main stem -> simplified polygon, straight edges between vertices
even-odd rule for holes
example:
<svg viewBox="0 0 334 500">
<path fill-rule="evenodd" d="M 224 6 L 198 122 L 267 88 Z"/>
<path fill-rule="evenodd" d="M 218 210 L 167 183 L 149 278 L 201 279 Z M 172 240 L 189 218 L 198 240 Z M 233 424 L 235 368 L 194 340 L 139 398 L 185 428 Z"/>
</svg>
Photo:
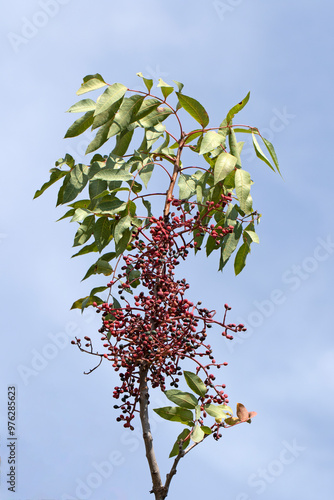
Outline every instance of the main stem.
<svg viewBox="0 0 334 500">
<path fill-rule="evenodd" d="M 149 394 L 147 382 L 147 377 L 148 369 L 146 366 L 142 366 L 140 370 L 140 416 L 146 452 L 146 457 L 149 465 L 153 486 L 151 493 L 155 494 L 155 500 L 164 500 L 166 497 L 166 492 L 162 482 L 160 473 L 154 450 L 153 445 L 153 439 L 150 426 L 148 410 L 149 398 Z"/>
<path fill-rule="evenodd" d="M 185 143 L 184 135 L 184 133 L 179 141 L 179 145 L 176 157 L 174 163 L 174 168 L 172 176 L 169 187 L 166 194 L 166 200 L 164 210 L 164 216 L 165 220 L 168 216 L 170 207 L 170 201 L 176 182 L 178 175 L 179 174 L 181 170 L 180 161 L 182 151 L 184 147 L 184 141 Z"/>
<path fill-rule="evenodd" d="M 156 458 L 153 446 L 153 439 L 150 426 L 148 410 L 149 398 L 149 392 L 147 382 L 148 367 L 144 365 L 140 369 L 140 416 L 146 452 L 146 457 L 149 465 L 153 486 L 151 491 L 155 496 L 155 500 L 164 500 L 167 496 L 171 479 L 175 475 L 177 463 L 184 454 L 180 453 L 173 465 L 171 472 L 167 475 L 165 487 L 162 482 L 159 467 Z M 174 168 L 170 184 L 166 194 L 166 200 L 163 214 L 165 219 L 168 217 L 170 206 L 170 201 L 177 178 L 177 177 L 180 172 L 180 161 L 182 150 L 184 146 L 184 133 L 179 142 L 179 146 L 174 163 Z"/>
</svg>

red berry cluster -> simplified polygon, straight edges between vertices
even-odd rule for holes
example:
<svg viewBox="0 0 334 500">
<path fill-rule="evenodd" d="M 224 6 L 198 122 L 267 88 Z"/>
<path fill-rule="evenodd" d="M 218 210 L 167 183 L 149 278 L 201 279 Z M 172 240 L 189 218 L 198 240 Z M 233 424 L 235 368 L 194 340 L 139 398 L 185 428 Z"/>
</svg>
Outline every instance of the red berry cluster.
<svg viewBox="0 0 334 500">
<path fill-rule="evenodd" d="M 222 322 L 214 320 L 215 311 L 211 311 L 201 306 L 201 301 L 195 304 L 184 297 L 189 286 L 185 279 L 175 279 L 175 268 L 189 253 L 189 249 L 194 247 L 194 235 L 198 232 L 207 233 L 219 241 L 227 234 L 233 231 L 233 227 L 206 227 L 205 222 L 211 204 L 192 218 L 191 211 L 195 207 L 180 200 L 170 200 L 172 205 L 182 212 L 178 217 L 174 212 L 165 218 L 150 218 L 146 227 L 138 227 L 133 234 L 132 251 L 122 257 L 124 262 L 121 272 L 107 285 L 111 288 L 118 286 L 119 299 L 124 303 L 120 306 L 114 299 L 111 303 L 106 302 L 100 305 L 93 304 L 102 315 L 101 339 L 106 350 L 105 354 L 98 354 L 110 360 L 122 383 L 114 388 L 113 398 L 121 400 L 121 404 L 114 407 L 122 411 L 117 420 L 124 422 L 124 426 L 133 429 L 131 422 L 138 408 L 139 396 L 139 375 L 142 368 L 148 369 L 148 379 L 153 388 L 160 387 L 162 391 L 166 390 L 166 378 L 170 378 L 170 386 L 177 388 L 181 371 L 180 361 L 191 358 L 197 365 L 197 372 L 203 370 L 206 376 L 204 383 L 210 388 L 214 389 L 214 395 L 202 397 L 203 404 L 214 402 L 220 404 L 228 403 L 228 397 L 222 389 L 226 386 L 214 386 L 215 377 L 208 372 L 212 366 L 219 368 L 227 363 L 217 364 L 213 356 L 211 346 L 206 344 L 207 330 L 215 324 L 222 328 L 222 335 L 229 339 L 234 339 L 229 333 L 244 330 L 244 325 L 225 324 L 226 312 L 230 308 L 225 304 L 225 314 Z M 130 291 L 129 300 L 132 296 L 132 289 L 141 285 L 143 290 L 134 297 L 132 305 L 126 297 Z M 93 355 L 91 339 L 85 336 L 87 342 L 86 347 L 90 347 Z M 230 199 L 222 197 L 220 208 Z M 82 346 L 79 338 L 74 343 L 87 352 Z"/>
</svg>

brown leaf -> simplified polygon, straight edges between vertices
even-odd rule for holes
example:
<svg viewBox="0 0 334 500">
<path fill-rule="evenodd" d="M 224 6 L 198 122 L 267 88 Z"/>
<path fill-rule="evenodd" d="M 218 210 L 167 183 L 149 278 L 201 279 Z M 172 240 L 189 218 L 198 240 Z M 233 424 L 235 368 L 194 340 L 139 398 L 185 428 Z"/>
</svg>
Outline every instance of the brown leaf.
<svg viewBox="0 0 334 500">
<path fill-rule="evenodd" d="M 245 422 L 257 415 L 257 412 L 251 411 L 253 412 L 248 412 L 248 411 L 244 405 L 240 403 L 237 403 L 237 410 L 236 410 L 238 418 L 239 418 L 241 422 Z"/>
</svg>

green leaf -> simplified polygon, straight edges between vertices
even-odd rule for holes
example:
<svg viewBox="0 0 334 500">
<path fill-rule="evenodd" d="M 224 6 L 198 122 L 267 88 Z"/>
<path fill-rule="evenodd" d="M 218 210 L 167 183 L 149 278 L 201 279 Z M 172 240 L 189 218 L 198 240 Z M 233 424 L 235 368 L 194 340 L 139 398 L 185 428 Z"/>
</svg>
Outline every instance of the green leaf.
<svg viewBox="0 0 334 500">
<path fill-rule="evenodd" d="M 209 117 L 206 111 L 202 105 L 198 101 L 193 98 L 177 92 L 177 97 L 178 95 L 180 105 L 199 123 L 201 124 L 204 129 L 209 123 Z"/>
<path fill-rule="evenodd" d="M 142 103 L 138 111 L 132 118 L 133 122 L 136 122 L 142 120 L 143 118 L 151 113 L 159 107 L 161 103 L 161 101 L 157 99 L 153 98 L 148 98 L 150 99 L 145 99 Z"/>
<path fill-rule="evenodd" d="M 71 258 L 78 256 L 87 254 L 91 252 L 98 252 L 98 249 L 96 245 L 95 240 L 94 242 L 82 248 L 80 251 L 73 255 L 72 256 Z"/>
<path fill-rule="evenodd" d="M 231 129 L 230 128 L 228 137 L 229 141 L 230 153 L 237 159 L 237 163 L 236 166 L 240 168 L 241 166 L 240 150 L 238 144 L 235 133 L 233 129 Z"/>
<path fill-rule="evenodd" d="M 146 87 L 149 93 L 153 85 L 153 79 L 149 79 L 145 78 L 141 72 L 138 72 L 136 75 L 142 78 Z"/>
<path fill-rule="evenodd" d="M 110 196 L 104 198 L 101 200 L 107 200 L 107 198 L 110 198 L 110 200 L 98 203 L 94 210 L 95 213 L 100 214 L 108 215 L 112 215 L 116 214 L 125 209 L 127 204 L 123 201 L 117 198 Z"/>
<path fill-rule="evenodd" d="M 96 90 L 103 87 L 107 85 L 100 74 L 96 74 L 94 75 L 88 75 L 84 78 L 80 88 L 79 89 L 75 94 L 80 95 L 90 91 Z"/>
<path fill-rule="evenodd" d="M 197 375 L 193 373 L 188 371 L 184 371 L 183 373 L 187 384 L 195 393 L 202 397 L 205 396 L 206 392 L 207 392 L 207 388 L 201 379 Z"/>
<path fill-rule="evenodd" d="M 259 237 L 256 232 L 248 230 L 245 230 L 244 232 L 244 236 L 246 234 L 250 237 L 251 241 L 256 242 L 254 243 L 259 243 Z"/>
<path fill-rule="evenodd" d="M 234 127 L 233 126 L 233 131 L 234 129 L 235 133 L 245 133 L 250 134 L 254 133 L 259 134 L 258 129 L 253 127 L 246 128 Z M 247 127 L 245 124 L 244 126 L 240 126 L 243 127 Z"/>
<path fill-rule="evenodd" d="M 116 254 L 115 252 L 108 252 L 104 254 L 100 257 L 100 261 L 101 260 L 109 262 L 115 258 Z"/>
<path fill-rule="evenodd" d="M 235 186 L 235 170 L 232 170 L 230 174 L 228 174 L 226 178 L 224 180 L 224 187 L 228 190 L 233 190 Z"/>
<path fill-rule="evenodd" d="M 77 200 L 77 201 L 69 205 L 71 207 L 75 209 L 80 208 L 89 208 L 91 201 L 88 199 L 80 199 L 82 200 Z"/>
<path fill-rule="evenodd" d="M 198 424 L 196 424 L 191 434 L 191 440 L 197 443 L 201 442 L 204 438 L 205 434 L 200 425 Z"/>
<path fill-rule="evenodd" d="M 76 198 L 79 193 L 83 190 L 86 185 L 88 181 L 89 166 L 81 164 L 77 164 L 70 172 L 69 180 L 64 189 L 62 200 L 62 204 L 68 203 Z"/>
<path fill-rule="evenodd" d="M 201 413 L 201 406 L 197 404 L 195 408 L 195 419 L 196 421 L 200 419 Z"/>
<path fill-rule="evenodd" d="M 141 272 L 140 271 L 135 269 L 131 266 L 128 266 L 128 268 L 126 272 L 129 283 L 133 288 L 136 288 L 140 283 L 141 282 L 137 279 L 141 276 Z"/>
<path fill-rule="evenodd" d="M 152 215 L 151 207 L 151 203 L 147 200 L 146 201 L 143 197 L 142 199 L 142 202 L 145 207 L 147 210 L 147 216 L 149 219 Z M 147 222 L 144 223 L 147 224 Z"/>
<path fill-rule="evenodd" d="M 144 98 L 144 96 L 138 94 L 124 99 L 117 113 L 114 118 L 113 122 L 111 126 L 108 134 L 108 138 L 109 138 L 128 128 L 133 118 L 136 114 L 140 108 Z"/>
<path fill-rule="evenodd" d="M 182 92 L 182 90 L 184 86 L 184 84 L 175 80 L 173 80 L 176 84 L 178 88 L 179 92 Z"/>
<path fill-rule="evenodd" d="M 231 426 L 232 426 L 238 423 L 239 421 L 240 423 L 240 419 L 237 417 L 230 417 L 232 418 L 225 419 L 225 423 Z"/>
<path fill-rule="evenodd" d="M 74 162 L 75 163 L 74 159 L 70 154 L 66 153 L 65 158 L 62 158 L 58 160 L 55 162 L 55 166 L 62 166 L 63 164 L 67 164 L 70 168 L 71 170 L 74 166 Z"/>
<path fill-rule="evenodd" d="M 87 242 L 91 236 L 93 232 L 95 221 L 95 216 L 93 215 L 88 217 L 80 224 L 80 225 L 76 233 L 73 246 L 78 246 L 83 244 Z"/>
<path fill-rule="evenodd" d="M 230 131 L 230 128 L 227 123 L 227 119 L 225 118 L 221 123 L 219 127 L 218 134 L 221 135 L 223 140 L 222 145 L 225 150 L 226 144 L 226 138 Z"/>
<path fill-rule="evenodd" d="M 145 129 L 153 127 L 165 120 L 173 111 L 169 108 L 159 106 L 159 107 L 153 106 L 157 109 L 155 109 L 143 118 L 138 119 L 138 116 L 135 117 L 136 120 L 138 120 L 138 124 Z"/>
<path fill-rule="evenodd" d="M 154 127 L 152 127 L 148 129 L 147 128 L 145 133 L 146 143 L 146 150 L 149 150 L 156 141 L 162 136 L 163 136 L 165 130 L 165 126 L 160 123 L 159 123 Z"/>
<path fill-rule="evenodd" d="M 58 169 L 55 168 L 51 170 L 50 180 L 43 184 L 41 188 L 35 192 L 34 199 L 38 197 L 49 187 L 68 173 L 68 171 L 62 171 Z"/>
<path fill-rule="evenodd" d="M 95 116 L 106 111 L 117 102 L 121 100 L 124 96 L 128 88 L 122 84 L 118 83 L 113 83 L 115 84 L 109 86 L 99 97 L 96 102 Z"/>
<path fill-rule="evenodd" d="M 132 175 L 123 168 L 118 169 L 105 167 L 96 174 L 93 178 L 94 180 L 117 181 L 124 181 L 133 180 L 133 175 Z"/>
<path fill-rule="evenodd" d="M 75 209 L 71 209 L 67 211 L 63 216 L 58 219 L 57 218 L 57 222 L 66 218 L 71 217 L 74 215 L 75 211 Z"/>
<path fill-rule="evenodd" d="M 77 208 L 74 213 L 73 218 L 72 216 L 71 222 L 76 222 L 83 221 L 84 219 L 92 214 L 92 211 L 88 209 L 84 208 Z"/>
<path fill-rule="evenodd" d="M 99 286 L 101 287 L 96 287 L 91 290 L 90 295 L 91 296 L 96 295 L 94 294 L 99 293 L 106 290 L 107 289 L 109 288 L 106 286 Z"/>
<path fill-rule="evenodd" d="M 106 276 L 109 276 L 112 272 L 112 268 L 110 264 L 106 261 L 101 258 L 96 263 L 91 266 L 90 267 L 82 280 L 82 281 L 94 274 L 102 274 Z"/>
<path fill-rule="evenodd" d="M 211 236 L 209 236 L 207 240 L 206 247 L 206 255 L 209 256 L 212 252 L 214 250 L 220 247 L 216 245 L 215 239 Z"/>
<path fill-rule="evenodd" d="M 201 426 L 202 431 L 206 434 L 208 435 L 212 434 L 212 431 L 210 427 L 206 426 Z"/>
<path fill-rule="evenodd" d="M 116 244 L 116 255 L 117 257 L 123 253 L 126 249 L 130 250 L 132 248 L 130 247 L 129 249 L 129 244 L 131 237 L 132 233 L 130 229 L 126 229 L 123 233 L 121 238 Z"/>
<path fill-rule="evenodd" d="M 203 136 L 203 131 L 199 131 L 195 130 L 187 134 L 187 137 L 185 141 L 185 144 L 187 144 L 191 142 L 197 138 Z M 177 145 L 178 148 L 178 143 L 176 143 Z"/>
<path fill-rule="evenodd" d="M 205 408 L 205 410 L 208 414 L 216 419 L 223 419 L 227 417 L 228 415 L 226 411 L 220 406 L 211 404 L 206 404 L 204 408 Z"/>
<path fill-rule="evenodd" d="M 112 120 L 107 121 L 104 125 L 100 127 L 96 135 L 92 141 L 91 141 L 87 147 L 85 154 L 88 154 L 96 150 L 100 147 L 108 140 L 109 136 L 108 137 L 109 132 L 112 122 Z"/>
<path fill-rule="evenodd" d="M 282 176 L 280 171 L 279 166 L 278 159 L 275 150 L 273 146 L 268 140 L 263 137 L 262 138 L 262 139 L 273 161 L 279 174 Z"/>
<path fill-rule="evenodd" d="M 83 99 L 71 106 L 67 111 L 68 112 L 83 112 L 94 111 L 95 109 L 96 104 L 93 100 L 89 99 Z"/>
<path fill-rule="evenodd" d="M 98 179 L 96 180 L 91 180 L 89 184 L 89 195 L 91 199 L 93 199 L 97 197 L 106 191 L 108 186 L 107 181 L 103 181 Z"/>
<path fill-rule="evenodd" d="M 229 153 L 223 152 L 217 157 L 214 168 L 214 184 L 216 184 L 220 181 L 224 180 L 234 169 L 236 167 L 237 159 Z"/>
<path fill-rule="evenodd" d="M 131 226 L 131 216 L 127 215 L 125 217 L 121 218 L 117 224 L 115 229 L 114 236 L 116 244 L 120 241 L 122 237 L 124 232 Z"/>
<path fill-rule="evenodd" d="M 233 415 L 233 411 L 231 407 L 227 405 L 219 405 L 220 408 L 225 412 L 231 415 L 231 416 Z"/>
<path fill-rule="evenodd" d="M 101 252 L 103 248 L 107 245 L 110 239 L 111 233 L 111 225 L 109 219 L 106 217 L 102 217 L 98 218 L 95 224 L 93 233 L 94 235 L 95 241 L 98 248 L 99 252 Z"/>
<path fill-rule="evenodd" d="M 70 177 L 70 172 L 67 172 L 66 176 L 64 178 L 62 185 L 58 191 L 57 200 L 56 206 L 58 206 L 62 203 L 63 199 L 63 194 L 67 184 L 68 184 Z"/>
<path fill-rule="evenodd" d="M 182 199 L 187 199 L 194 195 L 196 191 L 196 183 L 192 176 L 181 173 L 179 177 L 178 183 L 179 191 L 179 198 Z"/>
<path fill-rule="evenodd" d="M 185 440 L 182 444 L 182 448 L 184 451 L 187 447 L 189 443 L 190 438 L 189 440 L 190 430 L 186 428 L 178 435 L 178 436 L 171 451 L 169 455 L 169 458 L 171 458 L 178 455 L 180 450 L 179 442 Z M 185 438 L 189 437 L 188 438 L 188 439 Z"/>
<path fill-rule="evenodd" d="M 238 275 L 242 270 L 245 266 L 246 258 L 250 250 L 249 246 L 247 243 L 243 243 L 239 249 L 235 258 L 234 266 L 235 274 L 236 275 Z"/>
<path fill-rule="evenodd" d="M 123 101 L 123 97 L 111 105 L 104 111 L 96 115 L 95 113 L 94 118 L 92 126 L 92 130 L 96 129 L 96 128 L 100 127 L 108 122 L 112 123 L 113 120 Z"/>
<path fill-rule="evenodd" d="M 230 124 L 231 123 L 234 116 L 241 110 L 242 110 L 249 100 L 250 96 L 250 92 L 248 92 L 248 93 L 244 99 L 236 105 L 233 107 L 231 109 L 228 113 L 226 118 L 227 124 Z"/>
<path fill-rule="evenodd" d="M 219 270 L 222 270 L 224 266 L 225 266 L 231 255 L 235 250 L 237 246 L 241 236 L 242 232 L 242 224 L 238 222 L 231 224 L 231 220 L 227 220 L 227 225 L 234 225 L 234 229 L 233 233 L 228 234 L 224 239 L 221 248 L 221 253 Z"/>
<path fill-rule="evenodd" d="M 214 131 L 208 131 L 204 136 L 202 141 L 201 144 L 199 154 L 202 155 L 204 154 L 212 151 L 222 144 L 223 140 L 221 135 Z"/>
<path fill-rule="evenodd" d="M 242 169 L 237 169 L 235 173 L 235 187 L 237 198 L 238 198 L 241 210 L 246 214 L 250 213 L 252 210 L 252 203 L 248 204 L 251 185 L 251 177 L 249 173 Z"/>
<path fill-rule="evenodd" d="M 104 302 L 100 297 L 93 295 L 91 296 L 87 296 L 83 298 L 79 299 L 72 304 L 71 309 L 81 309 L 82 311 L 89 306 L 91 306 L 95 301 L 97 304 L 101 304 Z"/>
<path fill-rule="evenodd" d="M 118 135 L 117 135 L 116 139 L 116 143 L 115 147 L 112 151 L 112 153 L 119 156 L 123 156 L 126 152 L 128 148 L 132 138 L 134 131 L 134 130 L 125 130 Z"/>
<path fill-rule="evenodd" d="M 165 100 L 166 100 L 169 95 L 174 91 L 174 87 L 171 86 L 166 83 L 160 78 L 159 77 L 159 82 L 157 86 L 158 87 L 160 87 Z"/>
<path fill-rule="evenodd" d="M 192 394 L 175 389 L 172 389 L 164 391 L 164 393 L 168 399 L 179 406 L 183 408 L 187 408 L 191 409 L 195 408 L 198 404 L 197 398 Z"/>
<path fill-rule="evenodd" d="M 254 133 L 252 133 L 253 144 L 255 151 L 257 157 L 263 161 L 274 171 L 275 171 L 274 167 L 272 166 L 270 162 L 264 154 L 259 145 Z"/>
<path fill-rule="evenodd" d="M 148 183 L 152 175 L 154 167 L 154 164 L 150 159 L 149 162 L 141 168 L 139 170 L 139 175 L 143 182 L 145 186 L 146 189 L 148 185 Z"/>
<path fill-rule="evenodd" d="M 153 410 L 161 417 L 167 420 L 172 421 L 179 422 L 183 424 L 192 426 L 193 422 L 193 414 L 190 410 L 178 407 L 164 407 Z"/>
</svg>

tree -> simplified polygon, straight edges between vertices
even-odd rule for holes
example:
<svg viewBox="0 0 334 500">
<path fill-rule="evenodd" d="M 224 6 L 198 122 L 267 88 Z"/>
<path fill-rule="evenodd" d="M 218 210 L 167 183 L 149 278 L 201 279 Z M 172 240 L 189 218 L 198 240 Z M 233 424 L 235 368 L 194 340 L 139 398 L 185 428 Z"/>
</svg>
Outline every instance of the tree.
<svg viewBox="0 0 334 500">
<path fill-rule="evenodd" d="M 166 498 L 179 461 L 195 447 L 210 436 L 219 441 L 222 430 L 251 420 L 257 412 L 250 412 L 238 402 L 235 417 L 223 384 L 216 384 L 213 372 L 228 363 L 217 363 L 207 339 L 209 328 L 216 327 L 227 340 L 233 340 L 233 332 L 246 331 L 243 324 L 227 323 L 227 312 L 231 309 L 226 303 L 222 322 L 215 319 L 215 312 L 186 298 L 190 286 L 184 277 L 178 278 L 177 266 L 193 251 L 196 255 L 202 248 L 208 256 L 214 253 L 219 255 L 218 268 L 221 272 L 235 251 L 234 268 L 236 275 L 244 268 L 252 243 L 259 241 L 255 229 L 261 215 L 254 209 L 250 192 L 252 183 L 251 175 L 241 167 L 242 142 L 237 141 L 237 133 L 251 133 L 256 155 L 273 170 L 279 172 L 278 161 L 273 147 L 255 127 L 233 124 L 233 118 L 248 102 L 249 94 L 229 111 L 219 127 L 209 127 L 209 115 L 199 102 L 183 93 L 183 84 L 176 82 L 174 87 L 159 79 L 160 97 L 152 94 L 153 81 L 138 73 L 147 90 L 132 90 L 119 83 L 107 84 L 100 74 L 86 76 L 77 94 L 105 88 L 97 100 L 83 99 L 71 106 L 68 113 L 85 113 L 70 126 L 65 137 L 76 137 L 91 127 L 95 134 L 85 154 L 93 153 L 114 137 L 115 143 L 110 155 L 95 153 L 87 165 L 78 162 L 69 154 L 56 162 L 49 180 L 35 194 L 35 199 L 56 182 L 62 180 L 56 205 L 68 205 L 68 210 L 62 218 L 79 224 L 74 239 L 74 247 L 81 247 L 75 256 L 99 253 L 98 259 L 89 268 L 83 279 L 98 274 L 109 276 L 109 282 L 92 289 L 89 295 L 74 302 L 72 308 L 94 307 L 102 318 L 100 332 L 102 347 L 95 349 L 96 337 L 75 338 L 72 342 L 83 352 L 96 357 L 97 363 L 90 373 L 104 362 L 110 362 L 120 379 L 120 385 L 115 387 L 113 395 L 118 402 L 114 407 L 118 412 L 117 421 L 134 431 L 135 417 L 139 415 L 152 481 L 152 492 L 157 500 Z M 153 409 L 160 417 L 184 425 L 169 454 L 174 461 L 164 483 L 155 456 L 148 409 L 151 389 L 160 388 L 174 405 Z M 148 186 L 152 173 L 160 168 L 166 185 L 159 184 L 159 192 L 149 191 Z M 191 155 L 204 157 L 207 167 L 185 166 L 184 157 Z M 181 118 L 186 111 L 200 126 L 188 132 L 184 130 Z M 182 374 L 191 392 L 178 389 Z M 271 160 L 266 157 L 256 137 L 261 137 Z M 194 371 L 184 370 L 184 363 L 193 362 Z M 137 141 L 137 147 L 127 155 L 129 145 Z M 167 119 L 172 123 L 169 129 L 163 124 Z M 84 199 L 76 199 L 85 189 Z M 151 212 L 153 199 L 155 215 Z"/>
</svg>

